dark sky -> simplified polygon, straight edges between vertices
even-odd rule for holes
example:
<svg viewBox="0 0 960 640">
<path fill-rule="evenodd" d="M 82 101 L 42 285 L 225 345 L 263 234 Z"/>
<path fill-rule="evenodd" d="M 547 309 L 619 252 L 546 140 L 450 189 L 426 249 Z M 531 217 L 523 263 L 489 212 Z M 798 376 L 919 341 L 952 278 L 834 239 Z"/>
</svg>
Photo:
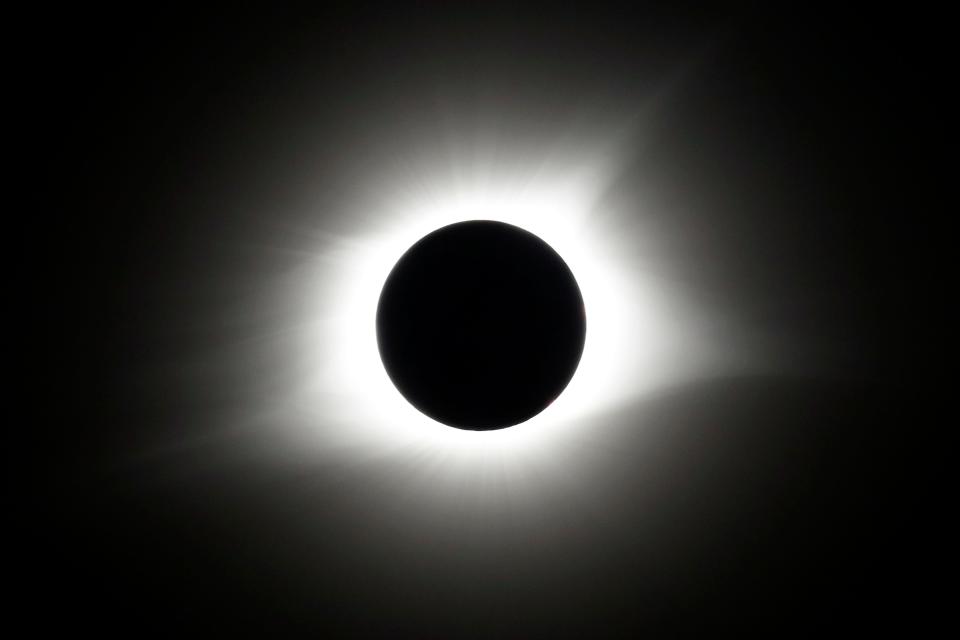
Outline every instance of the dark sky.
<svg viewBox="0 0 960 640">
<path fill-rule="evenodd" d="M 24 434 L 26 455 L 8 453 L 23 588 L 20 595 L 35 624 L 126 634 L 144 629 L 180 634 L 202 628 L 427 637 L 609 636 L 705 629 L 882 628 L 921 621 L 910 607 L 916 568 L 928 562 L 915 543 L 918 476 L 914 471 L 933 326 L 924 319 L 934 310 L 926 149 L 936 128 L 931 17 L 802 8 L 667 13 L 593 4 L 453 11 L 431 3 L 391 3 L 391 9 L 345 4 L 307 12 L 81 11 L 42 17 L 24 27 L 24 117 L 10 125 L 31 144 L 24 157 L 35 173 L 12 277 L 25 285 L 25 383 L 16 403 L 28 409 L 11 429 Z M 606 197 L 616 205 L 622 244 L 642 246 L 641 228 L 657 228 L 657 275 L 710 314 L 777 347 L 777 371 L 704 375 L 628 405 L 598 408 L 578 436 L 584 448 L 550 464 L 570 472 L 532 478 L 515 511 L 488 503 L 425 504 L 433 478 L 402 452 L 354 451 L 311 459 L 257 453 L 281 430 L 225 431 L 297 377 L 284 351 L 248 346 L 284 329 L 287 309 L 276 309 L 267 290 L 327 236 L 360 238 L 373 223 L 357 211 L 368 186 L 423 158 L 441 130 L 462 150 L 500 144 L 535 149 L 564 134 L 615 130 L 627 122 L 638 132 Z"/>
</svg>

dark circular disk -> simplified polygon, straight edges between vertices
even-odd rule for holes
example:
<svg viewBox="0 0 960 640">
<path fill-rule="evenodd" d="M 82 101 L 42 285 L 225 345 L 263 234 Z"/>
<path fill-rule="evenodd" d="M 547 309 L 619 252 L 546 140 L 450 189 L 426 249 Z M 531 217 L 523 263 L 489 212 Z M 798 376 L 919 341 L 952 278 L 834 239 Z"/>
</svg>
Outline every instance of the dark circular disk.
<svg viewBox="0 0 960 640">
<path fill-rule="evenodd" d="M 575 278 L 561 257 L 540 238 L 516 226 L 494 221 L 468 221 L 440 228 L 415 243 L 400 259 L 387 278 L 379 300 L 376 321 L 378 347 L 385 369 L 401 394 L 422 413 L 446 425 L 467 430 L 495 430 L 519 424 L 540 413 L 564 390 L 577 368 L 585 343 L 586 321 L 582 297 Z"/>
</svg>

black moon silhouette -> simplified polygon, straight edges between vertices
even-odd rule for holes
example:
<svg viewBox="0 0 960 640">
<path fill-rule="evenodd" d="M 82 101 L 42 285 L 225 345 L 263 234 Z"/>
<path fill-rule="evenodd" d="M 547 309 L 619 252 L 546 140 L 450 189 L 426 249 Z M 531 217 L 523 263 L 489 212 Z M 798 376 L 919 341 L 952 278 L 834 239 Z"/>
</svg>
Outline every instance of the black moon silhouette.
<svg viewBox="0 0 960 640">
<path fill-rule="evenodd" d="M 579 363 L 585 342 L 586 321 L 582 295 L 573 274 L 559 255 L 539 237 L 516 226 L 494 221 L 468 221 L 440 228 L 415 243 L 400 259 L 387 278 L 379 300 L 376 321 L 378 348 L 387 373 L 401 394 L 422 413 L 443 424 L 465 430 L 495 430 L 517 425 L 540 413 L 567 387 Z"/>
</svg>

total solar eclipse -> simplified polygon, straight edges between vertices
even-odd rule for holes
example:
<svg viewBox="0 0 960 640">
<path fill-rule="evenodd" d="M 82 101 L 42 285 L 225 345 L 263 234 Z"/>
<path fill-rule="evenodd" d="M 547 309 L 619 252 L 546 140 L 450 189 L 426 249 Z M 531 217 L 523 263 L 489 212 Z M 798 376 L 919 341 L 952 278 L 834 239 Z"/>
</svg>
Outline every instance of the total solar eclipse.
<svg viewBox="0 0 960 640">
<path fill-rule="evenodd" d="M 384 367 L 397 390 L 419 411 L 441 423 L 461 429 L 484 431 L 500 429 L 520 424 L 543 411 L 565 389 L 575 373 L 583 351 L 586 332 L 585 310 L 579 286 L 564 260 L 545 241 L 518 227 L 500 222 L 476 220 L 454 224 L 436 230 L 415 243 L 397 262 L 383 286 L 376 314 L 377 343 Z"/>
</svg>

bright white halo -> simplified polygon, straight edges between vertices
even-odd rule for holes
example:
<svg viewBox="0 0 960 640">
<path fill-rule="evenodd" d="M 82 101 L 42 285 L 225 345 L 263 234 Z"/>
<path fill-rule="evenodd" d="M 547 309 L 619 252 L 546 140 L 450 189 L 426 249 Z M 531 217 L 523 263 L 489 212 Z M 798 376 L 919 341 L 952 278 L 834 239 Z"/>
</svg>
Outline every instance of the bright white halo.
<svg viewBox="0 0 960 640">
<path fill-rule="evenodd" d="M 334 251 L 326 251 L 320 266 L 333 294 L 318 301 L 314 323 L 303 349 L 315 354 L 313 372 L 298 397 L 301 413 L 312 415 L 318 426 L 316 446 L 425 448 L 431 453 L 455 453 L 475 460 L 491 453 L 542 456 L 588 425 L 593 429 L 601 428 L 589 419 L 615 409 L 642 393 L 673 382 L 698 366 L 706 352 L 681 306 L 668 299 L 656 278 L 637 270 L 637 257 L 624 252 L 623 242 L 597 223 L 597 195 L 602 186 L 595 181 L 558 176 L 551 180 L 539 179 L 528 184 L 453 188 L 443 193 L 411 194 L 390 198 L 394 210 L 382 212 L 380 225 Z M 552 405 L 527 422 L 502 430 L 477 432 L 454 429 L 427 418 L 406 401 L 388 378 L 378 352 L 375 334 L 375 314 L 382 286 L 398 259 L 420 238 L 443 226 L 476 218 L 501 221 L 529 230 L 549 244 L 566 261 L 581 288 L 587 315 L 587 331 L 584 353 L 571 383 Z M 310 439 L 308 427 L 300 437 Z"/>
</svg>

